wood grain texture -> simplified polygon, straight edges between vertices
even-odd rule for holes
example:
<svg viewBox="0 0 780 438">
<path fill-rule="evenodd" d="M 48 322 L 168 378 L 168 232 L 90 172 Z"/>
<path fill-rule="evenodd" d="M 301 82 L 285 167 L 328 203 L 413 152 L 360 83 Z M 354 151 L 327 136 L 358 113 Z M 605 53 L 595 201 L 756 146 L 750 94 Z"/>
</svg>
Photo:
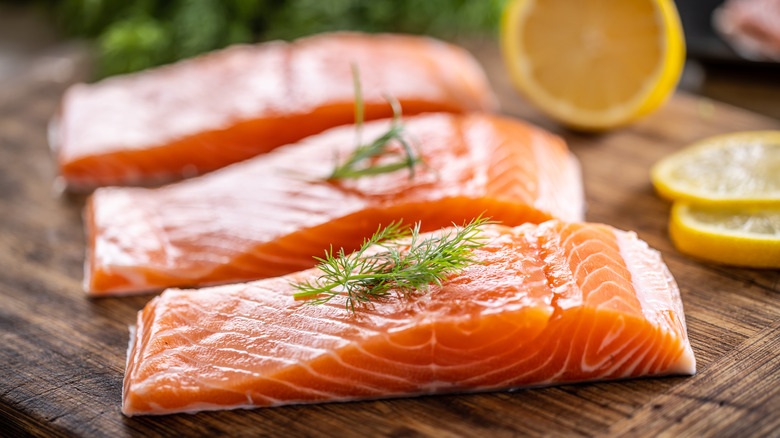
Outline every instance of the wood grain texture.
<svg viewBox="0 0 780 438">
<path fill-rule="evenodd" d="M 661 110 L 633 126 L 602 135 L 585 135 L 564 131 L 532 110 L 512 90 L 504 74 L 495 45 L 470 46 L 486 67 L 507 114 L 525 118 L 563 135 L 582 162 L 588 206 L 587 219 L 633 230 L 662 254 L 680 286 L 699 373 L 693 377 L 659 378 L 563 386 L 507 392 L 427 397 L 164 416 L 125 418 L 119 411 L 129 325 L 150 296 L 88 300 L 81 289 L 84 237 L 81 214 L 85 198 L 58 194 L 52 187 L 57 173 L 46 142 L 46 126 L 67 84 L 26 76 L 0 91 L 0 331 L 0 435 L 79 436 L 264 436 L 495 436 L 542 435 L 623 436 L 778 436 L 780 416 L 780 271 L 737 269 L 700 263 L 676 253 L 667 236 L 668 203 L 655 196 L 648 178 L 650 165 L 668 153 L 705 136 L 746 129 L 780 129 L 780 122 L 689 95 L 678 94 Z"/>
</svg>

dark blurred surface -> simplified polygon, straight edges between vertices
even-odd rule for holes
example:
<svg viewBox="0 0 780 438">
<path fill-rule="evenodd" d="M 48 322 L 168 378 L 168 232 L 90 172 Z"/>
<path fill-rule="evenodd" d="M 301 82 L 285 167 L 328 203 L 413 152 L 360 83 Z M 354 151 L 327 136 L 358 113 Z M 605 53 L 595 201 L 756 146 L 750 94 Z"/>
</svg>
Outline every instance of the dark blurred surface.
<svg viewBox="0 0 780 438">
<path fill-rule="evenodd" d="M 713 29 L 711 16 L 714 10 L 722 4 L 724 0 L 675 0 L 683 24 L 688 54 L 692 58 L 705 61 L 724 62 L 742 62 L 741 58 L 721 39 Z"/>
<path fill-rule="evenodd" d="M 750 61 L 737 54 L 714 30 L 712 22 L 712 14 L 725 0 L 677 0 L 676 4 L 683 24 L 688 56 L 685 73 L 680 85 L 682 89 L 741 107 L 776 118 L 780 118 L 780 63 Z"/>
<path fill-rule="evenodd" d="M 688 48 L 688 60 L 680 85 L 681 89 L 780 119 L 780 63 L 753 62 L 742 59 L 722 41 L 711 27 L 711 13 L 723 0 L 677 0 Z M 66 44 L 65 38 L 57 32 L 52 22 L 40 11 L 23 2 L 0 2 L 0 94 L 13 78 L 34 74 L 50 80 L 69 74 L 75 67 L 56 60 L 76 49 L 86 53 L 83 45 Z"/>
</svg>

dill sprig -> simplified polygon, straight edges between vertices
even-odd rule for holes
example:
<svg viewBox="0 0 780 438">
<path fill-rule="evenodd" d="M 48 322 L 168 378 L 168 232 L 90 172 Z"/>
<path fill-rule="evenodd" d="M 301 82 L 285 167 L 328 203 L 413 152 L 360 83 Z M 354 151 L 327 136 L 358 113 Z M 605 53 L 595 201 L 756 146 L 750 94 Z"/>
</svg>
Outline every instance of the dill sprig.
<svg viewBox="0 0 780 438">
<path fill-rule="evenodd" d="M 404 297 L 427 292 L 432 284 L 440 285 L 447 277 L 476 262 L 472 256 L 472 251 L 485 245 L 485 238 L 479 235 L 481 226 L 492 222 L 480 216 L 468 223 L 441 234 L 420 238 L 420 222 L 411 227 L 403 226 L 401 222 L 394 222 L 384 228 L 380 227 L 370 238 L 365 239 L 360 249 L 348 256 L 340 248 L 335 254 L 332 248 L 325 252 L 325 258 L 314 257 L 319 263 L 317 267 L 324 273 L 315 280 L 292 284 L 299 291 L 293 295 L 297 299 L 311 298 L 310 304 L 322 304 L 343 293 L 346 295 L 346 308 L 354 313 L 356 304 L 389 297 L 394 292 Z"/>
<path fill-rule="evenodd" d="M 407 167 L 410 172 L 410 178 L 414 178 L 415 166 L 422 163 L 422 158 L 414 150 L 408 141 L 404 138 L 405 132 L 404 126 L 401 122 L 402 110 L 398 100 L 388 95 L 384 96 L 392 108 L 393 116 L 390 128 L 382 135 L 369 144 L 362 144 L 362 131 L 364 119 L 364 105 L 358 68 L 353 62 L 352 67 L 353 84 L 355 97 L 355 122 L 357 138 L 357 146 L 350 156 L 342 163 L 337 165 L 327 179 L 334 180 L 349 178 L 356 178 L 364 176 L 393 172 Z M 383 156 L 396 156 L 397 160 L 382 165 L 370 164 L 371 160 Z M 399 154 L 390 147 L 394 139 L 401 144 L 403 153 Z"/>
</svg>

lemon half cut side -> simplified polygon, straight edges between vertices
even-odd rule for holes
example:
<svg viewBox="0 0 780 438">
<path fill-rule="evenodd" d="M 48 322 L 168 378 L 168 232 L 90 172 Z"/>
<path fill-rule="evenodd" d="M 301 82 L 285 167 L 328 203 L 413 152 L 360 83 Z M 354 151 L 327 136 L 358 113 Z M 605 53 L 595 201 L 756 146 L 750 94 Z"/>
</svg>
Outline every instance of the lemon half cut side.
<svg viewBox="0 0 780 438">
<path fill-rule="evenodd" d="M 514 85 L 534 106 L 566 126 L 580 130 L 599 131 L 621 126 L 635 120 L 659 107 L 673 92 L 682 71 L 685 55 L 685 46 L 679 16 L 672 0 L 511 0 L 505 8 L 501 25 L 501 44 L 504 61 Z"/>
</svg>

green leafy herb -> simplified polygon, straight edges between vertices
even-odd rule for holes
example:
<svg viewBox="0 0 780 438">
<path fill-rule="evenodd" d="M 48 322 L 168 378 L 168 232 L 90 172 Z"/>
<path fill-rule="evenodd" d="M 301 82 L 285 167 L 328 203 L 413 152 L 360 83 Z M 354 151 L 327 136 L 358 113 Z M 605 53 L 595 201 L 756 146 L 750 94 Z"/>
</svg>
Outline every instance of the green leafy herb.
<svg viewBox="0 0 780 438">
<path fill-rule="evenodd" d="M 506 0 L 373 0 L 369 2 L 350 0 L 134 0 L 32 0 L 18 3 L 31 4 L 41 10 L 48 12 L 64 34 L 98 40 L 96 56 L 100 76 L 124 73 L 174 61 L 190 55 L 226 46 L 232 43 L 295 38 L 321 32 L 339 30 L 358 30 L 370 32 L 395 32 L 432 35 L 448 39 L 493 38 Z"/>
<path fill-rule="evenodd" d="M 328 180 L 336 180 L 348 178 L 358 178 L 364 176 L 393 172 L 407 167 L 410 172 L 410 178 L 414 178 L 415 166 L 423 162 L 408 142 L 404 137 L 404 127 L 400 120 L 401 114 L 401 107 L 398 101 L 390 96 L 384 96 L 393 109 L 393 117 L 390 128 L 382 135 L 369 144 L 362 145 L 362 132 L 364 116 L 364 106 L 357 64 L 352 64 L 353 83 L 355 96 L 355 121 L 357 137 L 357 146 L 350 156 L 341 164 L 337 164 L 333 172 L 329 175 Z M 396 156 L 398 160 L 383 164 L 371 164 L 371 161 L 384 156 Z M 392 140 L 398 141 L 402 145 L 403 155 L 391 148 Z"/>
<path fill-rule="evenodd" d="M 353 81 L 353 88 L 355 96 L 354 114 L 356 130 L 356 140 L 358 145 L 362 145 L 362 131 L 364 119 L 364 105 L 362 95 L 362 88 L 359 73 L 359 69 L 356 63 L 352 62 L 351 65 L 351 70 Z"/>
<path fill-rule="evenodd" d="M 359 250 L 347 257 L 342 248 L 334 254 L 333 248 L 325 252 L 325 258 L 315 257 L 319 262 L 318 268 L 324 273 L 315 280 L 292 284 L 299 291 L 293 295 L 297 299 L 311 299 L 310 304 L 323 304 L 342 293 L 346 293 L 346 308 L 354 313 L 356 304 L 389 297 L 394 292 L 405 297 L 415 294 L 427 292 L 431 284 L 440 285 L 445 278 L 476 262 L 473 258 L 472 251 L 485 245 L 484 237 L 479 236 L 481 226 L 492 222 L 480 216 L 472 221 L 451 231 L 421 239 L 419 222 L 413 227 L 405 227 L 399 222 L 377 230 L 370 238 L 366 239 Z"/>
</svg>

